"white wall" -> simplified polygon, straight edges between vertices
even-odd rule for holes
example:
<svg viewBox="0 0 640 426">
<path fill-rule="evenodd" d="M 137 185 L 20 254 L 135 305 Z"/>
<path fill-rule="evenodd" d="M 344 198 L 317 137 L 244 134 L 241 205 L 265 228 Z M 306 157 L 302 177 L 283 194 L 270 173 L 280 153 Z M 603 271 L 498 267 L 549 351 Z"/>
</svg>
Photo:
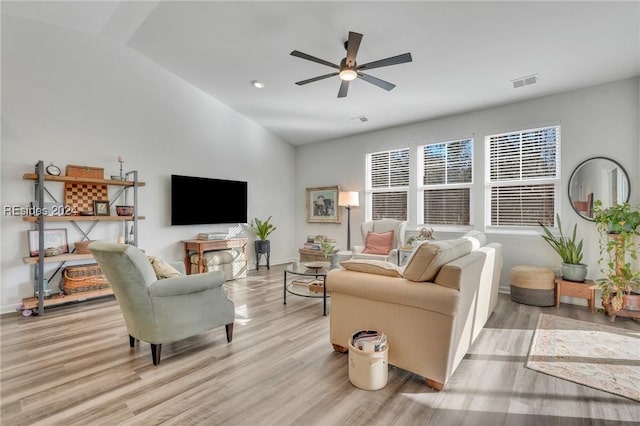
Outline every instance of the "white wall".
<svg viewBox="0 0 640 426">
<path fill-rule="evenodd" d="M 340 184 L 343 190 L 357 190 L 364 205 L 364 156 L 370 152 L 470 136 L 475 137 L 473 226 L 483 227 L 483 190 L 484 134 L 558 123 L 562 126 L 562 172 L 561 215 L 567 227 L 576 222 L 587 244 L 584 257 L 596 277 L 597 235 L 592 223 L 579 218 L 569 205 L 566 185 L 574 167 L 589 156 L 608 156 L 620 162 L 630 174 L 633 204 L 640 201 L 639 97 L 640 86 L 637 78 L 518 103 L 294 148 L 199 90 L 119 44 L 103 38 L 2 15 L 2 109 L 1 205 L 25 205 L 32 199 L 32 183 L 21 179 L 38 160 L 64 165 L 77 164 L 104 167 L 106 176 L 117 172 L 116 156 L 124 156 L 126 169 L 137 169 L 147 185 L 140 190 L 140 213 L 148 218 L 141 222 L 140 245 L 151 253 L 173 261 L 182 258 L 180 241 L 202 231 L 227 229 L 216 226 L 170 227 L 169 222 L 169 175 L 175 173 L 249 181 L 249 218 L 273 216 L 278 229 L 272 236 L 272 263 L 283 262 L 295 257 L 307 234 L 324 234 L 337 238 L 341 248 L 346 245 L 346 216 L 341 224 L 306 224 L 305 188 Z M 27 253 L 26 232 L 30 225 L 16 217 L 1 217 L 1 311 L 8 311 L 32 291 L 32 271 L 21 260 Z M 538 235 L 490 234 L 490 239 L 505 244 L 505 265 L 502 276 L 502 286 L 508 285 L 508 269 L 515 264 L 528 263 L 559 267 L 559 259 Z M 364 207 L 352 209 L 352 244 L 361 243 L 359 225 L 364 219 Z M 120 232 L 118 224 L 101 224 L 94 235 L 98 238 L 116 239 Z M 202 206 L 217 205 L 217 196 L 202 198 Z M 438 239 L 459 235 L 455 233 L 435 232 Z M 71 242 L 79 237 L 69 228 Z M 62 187 L 52 188 L 62 198 Z M 415 212 L 409 224 L 415 228 Z"/>
<path fill-rule="evenodd" d="M 585 241 L 585 261 L 590 267 L 589 277 L 598 278 L 598 236 L 593 223 L 580 218 L 573 210 L 568 199 L 568 181 L 573 170 L 581 161 L 594 156 L 607 156 L 620 162 L 630 175 L 631 187 L 631 204 L 640 202 L 640 173 L 637 159 L 640 154 L 639 107 L 639 78 L 633 78 L 598 86 L 477 111 L 300 147 L 296 148 L 296 240 L 301 244 L 307 234 L 326 234 L 337 239 L 341 248 L 346 246 L 346 220 L 341 224 L 306 224 L 305 219 L 305 188 L 338 184 L 347 190 L 360 191 L 361 206 L 364 204 L 365 174 L 365 153 L 404 147 L 414 148 L 421 144 L 470 137 L 474 137 L 474 195 L 472 221 L 475 228 L 484 229 L 484 136 L 492 133 L 561 124 L 561 189 L 560 212 L 564 227 L 568 229 L 577 223 L 578 231 Z M 508 288 L 508 270 L 516 264 L 530 264 L 547 266 L 558 270 L 561 260 L 539 235 L 503 234 L 488 234 L 489 240 L 504 243 L 505 259 L 501 282 L 503 289 Z M 352 244 L 362 243 L 358 225 L 364 220 L 364 207 L 352 209 Z M 410 204 L 409 229 L 416 228 L 415 201 Z M 453 237 L 461 233 L 440 232 L 436 230 L 435 237 L 439 239 Z"/>
<path fill-rule="evenodd" d="M 139 192 L 139 212 L 147 218 L 140 222 L 139 245 L 151 253 L 168 260 L 182 260 L 182 246 L 178 241 L 195 237 L 199 231 L 227 230 L 227 225 L 170 226 L 170 173 L 248 181 L 249 200 L 248 217 L 266 218 L 271 214 L 278 229 L 270 238 L 273 264 L 289 260 L 294 254 L 294 228 L 286 225 L 294 222 L 294 148 L 253 122 L 211 97 L 118 43 L 100 37 L 2 15 L 2 205 L 27 205 L 33 196 L 33 182 L 22 180 L 23 173 L 32 172 L 36 161 L 54 162 L 63 169 L 68 163 L 105 168 L 105 176 L 118 173 L 117 155 L 124 156 L 126 170 L 139 169 L 139 178 L 147 184 Z M 30 226 L 20 218 L 3 216 L 1 220 L 2 240 L 0 309 L 4 312 L 11 310 L 25 297 L 32 295 L 32 269 L 21 261 L 28 254 L 26 233 Z M 222 194 L 202 194 L 202 198 L 194 201 L 195 208 L 219 208 L 225 206 Z M 116 240 L 121 231 L 121 225 L 102 222 L 91 236 Z M 51 184 L 50 188 L 60 201 L 63 197 L 62 184 Z M 70 242 L 79 240 L 79 234 L 66 223 L 61 223 L 68 228 Z M 47 277 L 57 264 L 47 264 Z M 253 247 L 251 242 L 249 252 L 253 263 Z"/>
</svg>

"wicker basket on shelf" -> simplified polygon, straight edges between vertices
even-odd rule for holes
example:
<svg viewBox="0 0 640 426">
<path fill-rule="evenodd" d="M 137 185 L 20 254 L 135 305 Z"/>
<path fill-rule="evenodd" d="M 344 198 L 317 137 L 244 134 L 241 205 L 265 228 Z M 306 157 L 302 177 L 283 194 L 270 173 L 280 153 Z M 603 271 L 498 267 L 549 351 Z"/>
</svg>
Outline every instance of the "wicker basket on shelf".
<svg viewBox="0 0 640 426">
<path fill-rule="evenodd" d="M 83 265 L 75 265 L 64 268 L 60 288 L 64 294 L 70 294 L 100 289 L 109 287 L 109 284 L 106 278 L 97 264 L 87 264 Z"/>
</svg>

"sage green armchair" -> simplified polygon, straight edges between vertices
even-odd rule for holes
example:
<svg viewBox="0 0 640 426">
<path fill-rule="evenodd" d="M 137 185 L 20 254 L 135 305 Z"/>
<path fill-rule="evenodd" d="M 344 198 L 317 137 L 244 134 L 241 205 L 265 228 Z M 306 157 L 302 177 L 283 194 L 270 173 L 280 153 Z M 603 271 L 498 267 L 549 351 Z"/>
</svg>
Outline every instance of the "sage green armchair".
<svg viewBox="0 0 640 426">
<path fill-rule="evenodd" d="M 234 304 L 228 297 L 223 286 L 225 279 L 224 272 L 220 271 L 161 279 L 157 279 L 155 272 L 146 255 L 135 246 L 102 241 L 95 241 L 90 244 L 89 248 L 109 282 L 122 311 L 130 339 L 130 346 L 134 347 L 137 339 L 151 344 L 153 364 L 157 365 L 161 361 L 161 344 L 180 340 L 225 324 L 227 341 L 231 343 L 235 316 Z"/>
</svg>

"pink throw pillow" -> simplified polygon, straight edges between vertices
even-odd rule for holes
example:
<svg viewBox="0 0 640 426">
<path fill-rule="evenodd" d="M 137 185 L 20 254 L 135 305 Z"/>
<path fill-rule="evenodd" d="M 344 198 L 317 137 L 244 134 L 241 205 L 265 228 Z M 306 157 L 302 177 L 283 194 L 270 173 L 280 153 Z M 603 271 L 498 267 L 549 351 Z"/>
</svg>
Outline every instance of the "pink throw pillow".
<svg viewBox="0 0 640 426">
<path fill-rule="evenodd" d="M 363 253 L 386 255 L 391 251 L 393 242 L 394 235 L 394 231 L 392 230 L 382 233 L 376 233 L 369 231 L 366 238 L 365 247 Z"/>
</svg>

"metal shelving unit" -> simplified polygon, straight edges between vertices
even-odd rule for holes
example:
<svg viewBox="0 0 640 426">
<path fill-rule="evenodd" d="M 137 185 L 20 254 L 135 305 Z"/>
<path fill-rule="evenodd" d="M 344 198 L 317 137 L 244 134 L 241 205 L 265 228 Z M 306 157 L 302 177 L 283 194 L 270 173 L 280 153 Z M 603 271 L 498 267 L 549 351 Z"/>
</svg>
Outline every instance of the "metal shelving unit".
<svg viewBox="0 0 640 426">
<path fill-rule="evenodd" d="M 123 225 L 123 230 L 127 243 L 138 246 L 138 221 L 145 218 L 138 215 L 138 188 L 146 183 L 138 181 L 138 171 L 133 171 L 125 173 L 125 180 L 117 180 L 45 175 L 44 161 L 39 161 L 36 165 L 35 173 L 25 173 L 22 179 L 35 181 L 34 186 L 34 195 L 38 211 L 43 213 L 45 193 L 49 196 L 53 202 L 59 202 L 45 186 L 45 182 L 71 182 L 95 184 L 101 184 L 119 187 L 110 204 L 114 203 L 124 192 L 125 204 L 128 204 L 129 192 L 132 192 L 134 211 L 132 216 L 46 216 L 42 214 L 35 216 L 24 216 L 23 220 L 34 224 L 34 228 L 38 231 L 38 257 L 23 257 L 23 263 L 34 266 L 35 297 L 23 299 L 23 305 L 25 309 L 38 309 L 38 314 L 43 315 L 45 306 L 50 306 L 68 302 L 84 300 L 112 294 L 110 289 L 104 289 L 71 295 L 45 298 L 44 289 L 44 264 L 49 263 L 59 263 L 58 267 L 49 279 L 53 278 L 68 261 L 93 259 L 92 254 L 78 254 L 72 253 L 49 257 L 44 257 L 44 231 L 46 222 L 68 222 L 82 235 L 83 239 L 89 239 L 89 235 L 97 224 L 102 221 L 120 221 Z M 90 223 L 87 229 L 80 227 L 79 222 Z"/>
</svg>

